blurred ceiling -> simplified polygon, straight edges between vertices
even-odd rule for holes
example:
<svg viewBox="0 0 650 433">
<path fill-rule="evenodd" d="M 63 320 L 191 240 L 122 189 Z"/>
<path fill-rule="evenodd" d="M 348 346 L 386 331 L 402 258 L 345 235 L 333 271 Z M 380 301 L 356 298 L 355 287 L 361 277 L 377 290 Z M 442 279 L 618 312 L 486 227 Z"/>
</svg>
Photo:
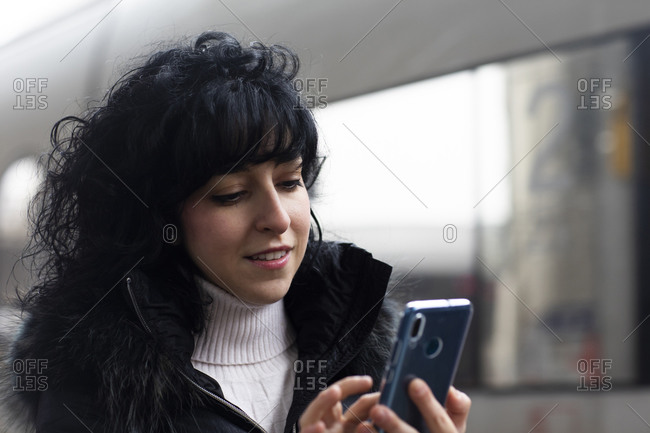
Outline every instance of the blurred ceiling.
<svg viewBox="0 0 650 433">
<path fill-rule="evenodd" d="M 79 113 L 89 101 L 99 99 L 105 90 L 127 67 L 129 58 L 149 53 L 165 41 L 189 38 L 207 29 L 227 30 L 244 41 L 260 40 L 266 43 L 283 43 L 295 49 L 303 61 L 302 76 L 327 79 L 326 93 L 329 102 L 534 51 L 549 51 L 561 61 L 561 45 L 650 25 L 650 9 L 647 0 L 401 0 L 316 1 L 280 0 L 264 2 L 245 0 L 95 0 L 76 10 L 58 17 L 0 47 L 0 84 L 2 129 L 0 133 L 0 161 L 5 152 L 16 154 L 33 152 L 34 146 L 43 147 L 50 125 L 63 115 Z M 29 77 L 47 80 L 42 93 L 47 98 L 47 110 L 14 110 L 17 93 L 15 86 Z M 4 20 L 19 19 L 1 10 L 8 6 L 0 6 L 0 14 Z"/>
</svg>

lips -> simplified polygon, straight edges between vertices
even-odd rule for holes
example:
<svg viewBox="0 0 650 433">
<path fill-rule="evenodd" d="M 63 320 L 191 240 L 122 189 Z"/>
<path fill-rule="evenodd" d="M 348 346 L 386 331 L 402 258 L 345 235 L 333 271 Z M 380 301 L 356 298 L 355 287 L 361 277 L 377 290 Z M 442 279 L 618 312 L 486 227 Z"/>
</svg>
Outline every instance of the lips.
<svg viewBox="0 0 650 433">
<path fill-rule="evenodd" d="M 289 259 L 292 247 L 282 246 L 265 250 L 246 257 L 246 259 L 256 266 L 266 269 L 274 270 L 283 268 L 289 261 Z"/>
<path fill-rule="evenodd" d="M 253 260 L 260 260 L 267 261 L 280 259 L 288 253 L 288 250 L 280 250 L 280 251 L 258 254 L 248 257 Z"/>
<path fill-rule="evenodd" d="M 286 254 L 294 248 L 284 245 L 280 245 L 280 246 L 268 248 L 264 250 L 259 251 L 245 257 L 247 258 L 257 260 L 271 260 L 275 259 L 280 258 Z"/>
</svg>

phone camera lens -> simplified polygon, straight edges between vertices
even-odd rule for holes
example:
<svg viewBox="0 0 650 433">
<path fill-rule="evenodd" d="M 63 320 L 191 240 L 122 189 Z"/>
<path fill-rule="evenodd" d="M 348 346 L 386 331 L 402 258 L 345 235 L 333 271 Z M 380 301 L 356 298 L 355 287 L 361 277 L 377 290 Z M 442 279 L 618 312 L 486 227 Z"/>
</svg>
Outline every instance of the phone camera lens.
<svg viewBox="0 0 650 433">
<path fill-rule="evenodd" d="M 410 333 L 409 342 L 409 346 L 411 349 L 415 347 L 420 339 L 422 335 L 425 328 L 425 324 L 426 322 L 425 318 L 421 313 L 417 313 L 412 322 Z"/>
<path fill-rule="evenodd" d="M 417 317 L 413 324 L 411 331 L 411 338 L 416 338 L 419 334 L 420 329 L 422 321 L 422 319 L 421 317 Z"/>
<path fill-rule="evenodd" d="M 439 355 L 443 347 L 443 343 L 440 337 L 434 337 L 433 339 L 429 340 L 425 346 L 425 353 L 428 358 L 433 358 Z"/>
</svg>

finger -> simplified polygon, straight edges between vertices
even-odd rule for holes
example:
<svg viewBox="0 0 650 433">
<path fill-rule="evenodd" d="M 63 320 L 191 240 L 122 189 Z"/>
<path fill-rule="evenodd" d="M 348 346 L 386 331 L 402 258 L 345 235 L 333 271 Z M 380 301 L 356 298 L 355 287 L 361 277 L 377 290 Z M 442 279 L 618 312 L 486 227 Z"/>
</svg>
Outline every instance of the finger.
<svg viewBox="0 0 650 433">
<path fill-rule="evenodd" d="M 370 415 L 374 425 L 382 429 L 388 433 L 418 433 L 415 429 L 397 416 L 391 409 L 383 405 L 376 405 L 370 410 Z M 431 433 L 437 433 L 432 431 Z"/>
<path fill-rule="evenodd" d="M 449 391 L 446 403 L 447 412 L 448 414 L 460 433 L 464 433 L 466 429 L 467 421 L 471 405 L 471 399 L 464 393 L 458 390 L 452 386 Z"/>
<path fill-rule="evenodd" d="M 374 428 L 372 424 L 366 421 L 363 421 L 365 422 L 359 424 L 355 429 L 355 433 L 377 433 L 376 429 Z"/>
<path fill-rule="evenodd" d="M 372 378 L 368 376 L 350 376 L 336 382 L 320 394 L 312 401 L 299 419 L 299 424 L 301 427 L 313 424 L 320 420 L 330 421 L 335 412 L 337 403 L 351 395 L 364 392 L 370 389 L 372 385 Z"/>
<path fill-rule="evenodd" d="M 336 382 L 335 384 L 341 388 L 341 394 L 338 400 L 342 401 L 350 396 L 368 391 L 372 386 L 372 378 L 369 376 L 350 376 Z M 338 422 L 342 420 L 345 422 L 349 420 L 343 417 L 342 405 L 339 401 L 331 410 L 325 412 L 324 416 L 321 419 L 325 422 L 327 426 L 331 426 L 334 422 Z M 357 422 L 353 422 L 355 425 Z"/>
<path fill-rule="evenodd" d="M 350 425 L 361 423 L 369 417 L 370 409 L 379 402 L 380 392 L 366 394 L 362 396 L 353 404 L 348 408 L 343 417 L 344 422 Z"/>
<path fill-rule="evenodd" d="M 342 405 L 340 401 L 337 401 L 334 406 L 330 409 L 325 411 L 321 419 L 325 424 L 327 429 L 332 427 L 335 423 L 339 423 L 341 421 L 343 414 Z"/>
<path fill-rule="evenodd" d="M 410 398 L 415 403 L 423 417 L 425 422 L 431 433 L 438 433 L 457 432 L 456 427 L 443 406 L 436 400 L 427 384 L 422 380 L 417 378 L 410 381 L 408 389 Z"/>
<path fill-rule="evenodd" d="M 372 386 L 372 378 L 369 376 L 349 376 L 345 378 L 336 382 L 336 385 L 340 386 L 342 392 L 341 401 L 352 395 L 359 394 L 369 391 Z"/>
<path fill-rule="evenodd" d="M 325 423 L 321 421 L 318 422 L 305 427 L 301 427 L 300 430 L 301 433 L 324 433 L 326 428 Z"/>
<path fill-rule="evenodd" d="M 315 399 L 310 403 L 299 419 L 299 423 L 300 427 L 307 426 L 315 424 L 323 418 L 325 414 L 332 411 L 334 406 L 341 400 L 341 389 L 336 383 L 327 389 L 319 393 Z"/>
<path fill-rule="evenodd" d="M 339 401 L 342 401 L 350 396 L 368 391 L 372 386 L 372 378 L 369 376 L 350 376 L 338 381 L 334 385 L 340 387 L 341 391 Z M 333 406 L 331 410 L 325 412 L 321 419 L 329 426 L 333 423 L 342 420 L 342 404 L 338 404 Z M 344 423 L 347 419 L 343 419 Z"/>
</svg>

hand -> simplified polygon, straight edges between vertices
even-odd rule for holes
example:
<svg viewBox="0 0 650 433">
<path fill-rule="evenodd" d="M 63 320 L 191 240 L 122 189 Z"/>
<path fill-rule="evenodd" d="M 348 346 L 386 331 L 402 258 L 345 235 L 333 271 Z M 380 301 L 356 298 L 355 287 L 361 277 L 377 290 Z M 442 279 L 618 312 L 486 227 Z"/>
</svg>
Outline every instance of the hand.
<svg viewBox="0 0 650 433">
<path fill-rule="evenodd" d="M 351 376 L 337 382 L 321 393 L 308 407 L 300 418 L 299 425 L 302 433 L 363 433 L 376 432 L 372 424 L 364 421 L 370 417 L 376 426 L 381 428 L 388 433 L 416 433 L 415 429 L 397 416 L 394 412 L 384 405 L 378 405 L 379 393 L 366 394 L 360 397 L 344 414 L 341 401 L 350 396 L 370 390 L 372 379 L 366 376 Z M 468 396 L 452 387 L 448 395 L 445 409 L 437 401 L 424 381 L 415 378 L 409 385 L 409 395 L 420 411 L 431 433 L 464 433 L 471 403 Z"/>
<path fill-rule="evenodd" d="M 380 393 L 372 393 L 363 395 L 344 412 L 341 401 L 352 395 L 368 392 L 372 385 L 372 378 L 368 376 L 350 376 L 336 382 L 318 395 L 309 405 L 299 419 L 300 433 L 353 433 L 359 426 L 364 427 L 369 416 L 370 409 L 378 403 Z"/>
<path fill-rule="evenodd" d="M 449 392 L 446 403 L 446 409 L 437 401 L 426 383 L 420 379 L 413 379 L 409 385 L 408 391 L 410 397 L 420 411 L 427 426 L 431 433 L 465 433 L 468 414 L 471 406 L 471 401 L 468 396 L 452 387 Z M 377 427 L 381 428 L 388 433 L 416 433 L 415 429 L 397 416 L 392 410 L 383 405 L 376 405 L 370 412 L 370 416 Z"/>
</svg>

